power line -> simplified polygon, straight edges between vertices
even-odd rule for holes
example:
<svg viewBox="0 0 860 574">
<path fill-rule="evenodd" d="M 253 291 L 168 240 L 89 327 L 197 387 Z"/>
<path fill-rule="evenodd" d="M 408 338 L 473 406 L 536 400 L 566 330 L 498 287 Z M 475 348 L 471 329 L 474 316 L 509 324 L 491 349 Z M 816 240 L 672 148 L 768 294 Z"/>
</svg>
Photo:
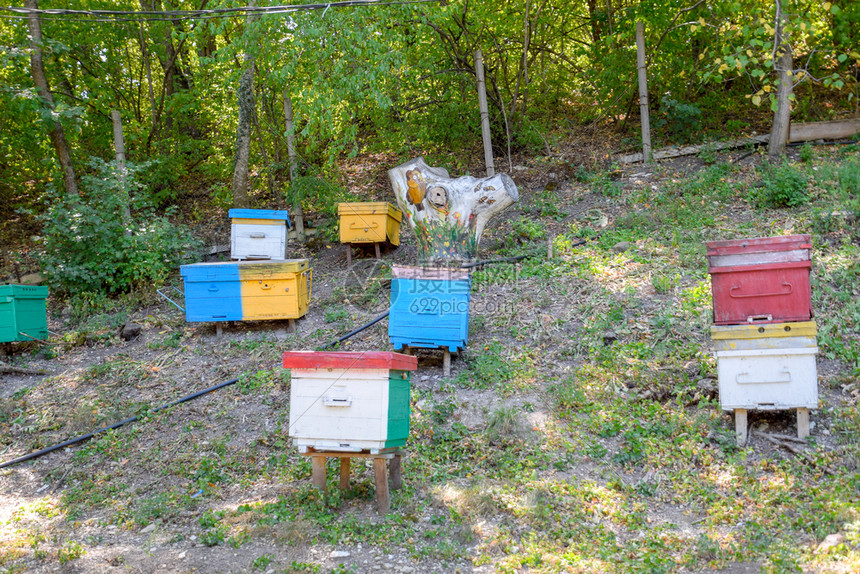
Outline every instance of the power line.
<svg viewBox="0 0 860 574">
<path fill-rule="evenodd" d="M 214 9 L 158 11 L 84 10 L 56 9 L 34 9 L 10 6 L 0 6 L 0 12 L 11 12 L 11 14 L 0 14 L 2 18 L 25 19 L 32 14 L 37 14 L 45 20 L 84 20 L 90 22 L 127 22 L 193 20 L 204 20 L 256 14 L 264 15 L 292 13 L 306 11 L 322 10 L 326 11 L 331 8 L 361 7 L 366 6 L 371 7 L 418 4 L 434 2 L 444 2 L 444 0 L 342 0 L 336 2 L 256 7 L 252 6 Z"/>
</svg>

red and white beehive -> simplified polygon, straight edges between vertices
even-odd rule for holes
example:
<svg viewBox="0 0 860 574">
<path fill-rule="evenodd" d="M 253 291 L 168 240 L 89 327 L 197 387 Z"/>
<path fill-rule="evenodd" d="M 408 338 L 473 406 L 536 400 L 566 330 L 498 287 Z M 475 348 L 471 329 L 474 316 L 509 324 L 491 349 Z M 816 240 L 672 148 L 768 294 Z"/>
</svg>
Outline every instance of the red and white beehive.
<svg viewBox="0 0 860 574">
<path fill-rule="evenodd" d="M 785 236 L 708 242 L 706 246 L 712 285 L 714 324 L 711 335 L 716 343 L 721 407 L 735 412 L 736 428 L 740 444 L 746 441 L 746 409 L 766 409 L 797 408 L 798 436 L 805 437 L 808 433 L 808 409 L 817 407 L 817 377 L 815 358 L 818 350 L 814 340 L 816 331 L 812 316 L 810 276 L 811 268 L 811 237 L 807 235 Z M 787 336 L 801 331 L 805 336 Z"/>
</svg>

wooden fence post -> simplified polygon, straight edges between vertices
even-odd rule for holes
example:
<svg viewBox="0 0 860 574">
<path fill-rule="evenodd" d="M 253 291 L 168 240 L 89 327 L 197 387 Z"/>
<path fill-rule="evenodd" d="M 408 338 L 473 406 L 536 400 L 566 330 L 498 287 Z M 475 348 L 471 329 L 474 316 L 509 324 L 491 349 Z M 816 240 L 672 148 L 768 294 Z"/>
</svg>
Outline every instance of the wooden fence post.
<svg viewBox="0 0 860 574">
<path fill-rule="evenodd" d="M 482 51 L 479 48 L 474 54 L 478 94 L 481 119 L 482 136 L 484 148 L 487 176 L 491 177 L 495 175 L 494 160 L 492 150 L 492 146 L 486 92 Z"/>
</svg>

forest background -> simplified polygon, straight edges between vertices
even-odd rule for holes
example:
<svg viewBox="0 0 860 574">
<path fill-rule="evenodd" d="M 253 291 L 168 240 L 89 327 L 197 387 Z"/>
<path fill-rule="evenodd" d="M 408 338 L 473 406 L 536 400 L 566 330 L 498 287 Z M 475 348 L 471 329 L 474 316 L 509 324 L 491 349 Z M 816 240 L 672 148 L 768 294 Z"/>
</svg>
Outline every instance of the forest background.
<svg viewBox="0 0 860 574">
<path fill-rule="evenodd" d="M 745 0 L 734 2 L 618 1 L 548 1 L 297 4 L 287 8 L 212 2 L 25 2 L 43 13 L 5 9 L 0 25 L 0 151 L 0 235 L 11 248 L 4 253 L 3 267 L 30 270 L 40 265 L 48 284 L 62 292 L 114 294 L 163 280 L 180 255 L 193 252 L 184 228 L 167 223 L 181 205 L 185 224 L 206 221 L 215 207 L 289 207 L 295 216 L 307 211 L 321 223 L 331 221 L 337 201 L 348 196 L 341 162 L 382 153 L 391 164 L 420 155 L 457 173 L 464 173 L 481 141 L 473 52 L 483 50 L 495 155 L 510 167 L 512 153 L 549 154 L 553 145 L 597 128 L 621 151 L 639 146 L 635 23 L 645 23 L 654 147 L 769 132 L 780 84 L 789 83 L 792 121 L 825 120 L 856 115 L 860 92 L 858 40 L 860 6 L 852 2 Z M 129 174 L 117 178 L 111 111 L 120 111 Z M 579 158 L 580 167 L 609 167 L 609 156 Z M 780 82 L 778 61 L 788 52 L 787 82 Z M 296 163 L 288 162 L 288 135 L 295 135 Z"/>
</svg>

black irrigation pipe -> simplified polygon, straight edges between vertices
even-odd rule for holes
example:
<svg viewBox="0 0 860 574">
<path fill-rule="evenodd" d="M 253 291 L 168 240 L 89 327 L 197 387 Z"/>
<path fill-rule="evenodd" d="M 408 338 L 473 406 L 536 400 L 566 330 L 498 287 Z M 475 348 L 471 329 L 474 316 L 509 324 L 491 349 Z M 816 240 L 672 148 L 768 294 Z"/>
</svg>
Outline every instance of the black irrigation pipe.
<svg viewBox="0 0 860 574">
<path fill-rule="evenodd" d="M 323 350 L 346 340 L 372 326 L 389 316 L 391 310 L 388 310 L 368 323 L 325 345 L 316 349 L 319 351 Z"/>
<path fill-rule="evenodd" d="M 791 142 L 786 144 L 786 147 L 801 147 L 806 144 L 817 146 L 847 145 L 860 144 L 860 140 L 841 140 L 839 141 L 831 141 L 809 142 Z M 736 164 L 757 152 L 753 151 L 749 151 L 731 162 Z"/>
<path fill-rule="evenodd" d="M 5 468 L 40 457 L 65 447 L 79 443 L 89 439 L 100 433 L 115 429 L 135 421 L 139 420 L 139 416 L 134 416 L 107 426 L 66 441 L 0 464 L 0 469 Z M 209 388 L 194 393 L 153 409 L 151 412 L 157 412 L 175 406 L 236 383 L 239 379 L 235 378 Z M 323 350 L 346 340 L 372 326 L 389 316 L 390 309 L 368 323 L 325 345 L 316 350 Z M 488 264 L 520 261 L 529 256 L 520 256 L 510 258 L 480 261 L 462 265 L 461 268 L 475 267 Z"/>
<path fill-rule="evenodd" d="M 104 427 L 66 441 L 0 464 L 0 469 L 15 465 L 30 460 L 40 457 L 44 455 L 62 448 L 82 442 L 100 433 L 118 428 L 126 424 L 139 420 L 139 416 L 133 416 L 109 426 Z M 238 377 L 230 380 L 200 391 L 194 393 L 153 409 L 151 412 L 157 412 L 168 408 L 194 399 L 233 384 L 239 380 Z"/>
</svg>

